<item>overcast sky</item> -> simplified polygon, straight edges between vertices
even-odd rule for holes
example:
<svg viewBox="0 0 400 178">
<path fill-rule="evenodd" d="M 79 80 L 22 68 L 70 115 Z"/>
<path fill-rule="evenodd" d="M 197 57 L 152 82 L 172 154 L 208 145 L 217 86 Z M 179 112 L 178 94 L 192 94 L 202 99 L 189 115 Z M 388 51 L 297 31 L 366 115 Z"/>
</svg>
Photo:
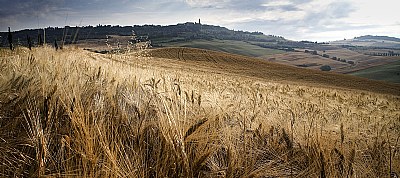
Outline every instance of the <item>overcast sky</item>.
<svg viewBox="0 0 400 178">
<path fill-rule="evenodd" d="M 6 31 L 9 25 L 14 31 L 29 28 L 39 28 L 51 26 L 81 26 L 103 24 L 119 25 L 152 24 L 166 25 L 196 21 L 200 18 L 203 24 L 220 25 L 230 29 L 248 31 L 259 31 L 266 34 L 279 35 L 288 39 L 297 40 L 328 41 L 365 35 L 383 35 L 400 37 L 400 0 L 394 0 L 118 0 L 111 1 L 105 0 L 86 0 L 82 1 L 74 0 L 0 0 L 0 31 Z"/>
</svg>

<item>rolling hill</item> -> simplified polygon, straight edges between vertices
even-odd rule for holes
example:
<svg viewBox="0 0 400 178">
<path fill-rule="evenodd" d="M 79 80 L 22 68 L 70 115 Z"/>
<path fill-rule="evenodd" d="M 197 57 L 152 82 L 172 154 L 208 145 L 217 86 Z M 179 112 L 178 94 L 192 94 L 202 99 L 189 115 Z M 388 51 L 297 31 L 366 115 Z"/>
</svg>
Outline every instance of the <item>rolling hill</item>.
<svg viewBox="0 0 400 178">
<path fill-rule="evenodd" d="M 12 32 L 16 45 L 27 45 L 27 36 L 31 37 L 33 43 L 37 44 L 40 35 L 44 39 L 43 34 L 46 33 L 46 42 L 52 44 L 53 44 L 56 39 L 59 43 L 73 44 L 93 39 L 107 39 L 107 36 L 120 36 L 135 37 L 135 39 L 140 41 L 147 40 L 151 40 L 154 46 L 159 46 L 171 42 L 182 42 L 199 39 L 211 40 L 212 39 L 246 41 L 273 42 L 283 42 L 288 41 L 282 37 L 268 35 L 258 32 L 247 32 L 230 30 L 224 27 L 189 22 L 172 25 L 163 26 L 159 25 L 145 25 L 123 26 L 99 25 L 95 26 L 73 27 L 67 26 L 63 28 L 55 27 L 50 27 L 43 29 L 28 29 Z M 1 46 L 7 46 L 7 32 L 0 32 L 0 36 L 2 36 L 0 43 Z M 121 43 L 126 43 L 126 41 L 121 41 Z"/>
<path fill-rule="evenodd" d="M 356 37 L 353 39 L 360 41 L 375 41 L 379 42 L 383 41 L 392 42 L 400 42 L 400 39 L 398 38 L 386 36 L 378 36 L 366 35 L 364 36 Z"/>
<path fill-rule="evenodd" d="M 355 38 L 351 40 L 338 41 L 330 43 L 319 43 L 308 41 L 291 41 L 279 36 L 269 35 L 265 35 L 259 32 L 248 32 L 231 30 L 224 27 L 197 23 L 188 22 L 174 25 L 163 26 L 159 25 L 145 25 L 123 26 L 100 25 L 95 26 L 75 27 L 67 26 L 63 28 L 51 27 L 44 29 L 30 29 L 13 32 L 16 46 L 27 46 L 27 36 L 31 36 L 34 46 L 38 46 L 38 39 L 40 35 L 43 40 L 44 30 L 46 31 L 46 40 L 49 45 L 54 45 L 55 40 L 59 46 L 70 45 L 76 45 L 91 51 L 97 51 L 103 53 L 109 53 L 115 51 L 129 50 L 138 43 L 149 42 L 151 46 L 155 48 L 174 47 L 186 47 L 210 50 L 224 52 L 258 58 L 282 64 L 303 68 L 318 70 L 323 66 L 330 66 L 332 72 L 341 73 L 350 73 L 382 65 L 389 65 L 399 60 L 400 50 L 396 49 L 396 45 L 400 45 L 399 39 L 391 37 L 381 36 L 364 36 Z M 395 78 L 398 76 L 391 73 L 383 74 L 390 77 L 370 77 L 373 75 L 360 75 L 360 76 L 392 82 L 395 80 L 385 80 L 391 78 Z M 2 32 L 0 35 L 4 37 L 0 39 L 0 46 L 7 46 L 7 33 Z M 310 53 L 303 53 L 309 51 L 315 52 L 316 56 Z"/>
<path fill-rule="evenodd" d="M 261 59 L 210 50 L 187 48 L 140 49 L 104 54 L 91 52 L 75 46 L 67 46 L 60 51 L 48 46 L 29 49 L 19 46 L 13 51 L 0 48 L 0 175 L 7 177 L 156 177 L 262 177 L 383 177 L 400 172 L 400 161 L 398 140 L 400 132 L 399 118 L 400 96 L 400 85 L 369 80 L 357 77 L 305 69 L 268 62 Z"/>
<path fill-rule="evenodd" d="M 226 72 L 226 73 L 271 80 L 278 82 L 285 82 L 314 85 L 337 88 L 356 89 L 356 90 L 373 92 L 387 94 L 400 95 L 400 85 L 377 81 L 346 75 L 299 68 L 265 61 L 260 59 L 226 53 L 190 48 L 163 48 L 163 49 L 150 50 L 150 56 L 160 58 L 174 59 L 182 62 L 186 65 L 195 68 L 202 66 L 209 68 L 214 71 Z"/>
<path fill-rule="evenodd" d="M 363 77 L 376 80 L 383 80 L 392 82 L 396 83 L 400 83 L 400 61 L 398 61 L 384 65 L 373 67 L 363 70 L 350 73 L 352 75 Z"/>
<path fill-rule="evenodd" d="M 400 49 L 400 39 L 398 38 L 386 36 L 378 36 L 366 35 L 364 36 L 356 37 L 353 39 L 349 39 L 331 42 L 330 43 L 330 44 L 337 45 L 344 45 L 357 46 L 366 47 L 379 48 Z"/>
</svg>

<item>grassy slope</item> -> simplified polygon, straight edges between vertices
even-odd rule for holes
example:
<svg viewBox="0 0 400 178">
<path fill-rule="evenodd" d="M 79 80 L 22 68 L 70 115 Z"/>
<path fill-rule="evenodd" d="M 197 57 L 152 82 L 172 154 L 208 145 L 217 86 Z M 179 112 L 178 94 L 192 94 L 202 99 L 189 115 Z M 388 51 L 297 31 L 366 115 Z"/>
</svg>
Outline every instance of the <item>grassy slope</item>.
<svg viewBox="0 0 400 178">
<path fill-rule="evenodd" d="M 211 66 L 220 71 L 242 75 L 266 79 L 276 81 L 285 81 L 302 84 L 321 85 L 327 87 L 339 87 L 343 88 L 361 90 L 386 94 L 400 95 L 400 85 L 377 81 L 374 81 L 352 76 L 327 72 L 303 69 L 265 61 L 258 59 L 224 53 L 188 48 L 169 48 L 165 49 L 159 49 L 151 51 L 153 56 L 163 58 L 178 59 L 186 62 L 188 66 L 192 60 L 192 62 L 205 61 L 210 63 L 194 63 L 193 66 L 198 67 L 202 65 Z"/>
<path fill-rule="evenodd" d="M 400 132 L 398 109 L 400 105 L 398 96 L 348 90 L 341 88 L 321 87 L 317 85 L 325 75 L 327 80 L 345 80 L 340 74 L 336 78 L 324 73 L 313 72 L 318 75 L 312 79 L 312 72 L 275 64 L 261 62 L 257 59 L 202 50 L 177 48 L 148 51 L 154 55 L 162 55 L 168 58 L 149 58 L 146 50 L 136 53 L 104 55 L 67 47 L 59 52 L 51 48 L 36 48 L 31 51 L 19 48 L 14 52 L 0 50 L 0 176 L 6 177 L 199 177 L 319 177 L 387 177 L 389 169 L 398 173 L 400 169 L 400 156 L 388 153 L 399 152 L 400 148 L 396 141 Z M 323 84 L 328 87 L 329 82 Z"/>
<path fill-rule="evenodd" d="M 236 54 L 248 56 L 257 57 L 266 56 L 276 54 L 283 53 L 283 51 L 271 49 L 264 48 L 241 41 L 227 40 L 192 40 L 194 41 L 182 42 L 175 42 L 164 44 L 165 46 L 174 47 L 187 47 L 204 49 L 218 51 L 226 52 Z"/>
<path fill-rule="evenodd" d="M 374 67 L 363 70 L 362 70 L 349 74 L 357 76 L 371 79 L 376 80 L 381 80 L 388 81 L 396 83 L 400 83 L 400 61 L 395 62 L 391 63 L 385 65 Z"/>
</svg>

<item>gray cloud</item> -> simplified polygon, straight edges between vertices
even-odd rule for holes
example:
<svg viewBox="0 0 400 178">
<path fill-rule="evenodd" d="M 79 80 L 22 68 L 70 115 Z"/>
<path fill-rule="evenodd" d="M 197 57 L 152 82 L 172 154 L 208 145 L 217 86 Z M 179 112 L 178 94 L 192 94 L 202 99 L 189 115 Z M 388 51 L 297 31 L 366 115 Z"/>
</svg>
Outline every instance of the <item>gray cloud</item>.
<svg viewBox="0 0 400 178">
<path fill-rule="evenodd" d="M 299 10 L 296 6 L 313 1 L 311 0 L 291 0 L 287 1 L 291 4 L 286 5 L 270 6 L 268 6 L 268 3 L 274 2 L 278 2 L 280 1 L 272 0 L 254 0 L 250 1 L 236 0 L 185 0 L 186 3 L 192 7 L 199 8 L 204 8 L 225 9 L 229 9 L 247 11 L 259 11 L 272 10 L 279 9 L 283 10 L 294 11 Z"/>
<path fill-rule="evenodd" d="M 9 25 L 15 30 L 51 26 L 77 25 L 82 21 L 82 25 L 111 24 L 129 25 L 138 24 L 173 24 L 188 21 L 194 21 L 200 17 L 204 23 L 225 26 L 239 30 L 260 31 L 268 34 L 281 35 L 288 38 L 299 39 L 322 33 L 353 30 L 357 29 L 373 31 L 374 27 L 383 31 L 384 27 L 390 27 L 392 32 L 399 28 L 399 24 L 392 25 L 397 22 L 391 22 L 391 26 L 380 23 L 374 24 L 351 21 L 354 13 L 360 10 L 355 1 L 363 0 L 320 1 L 306 0 L 254 0 L 250 1 L 238 0 L 121 0 L 117 1 L 101 0 L 29 0 L 0 0 L 0 31 L 6 31 Z"/>
<path fill-rule="evenodd" d="M 259 19 L 255 19 L 237 23 L 233 27 L 239 29 L 244 29 L 250 31 L 262 31 L 268 34 L 278 35 L 283 36 L 290 39 L 296 39 L 300 40 L 299 37 L 311 37 L 313 34 L 332 31 L 330 32 L 345 30 L 351 30 L 371 28 L 375 28 L 377 26 L 366 25 L 362 25 L 350 24 L 345 22 L 340 19 L 348 17 L 355 9 L 350 3 L 344 2 L 334 2 L 320 9 L 314 9 L 314 11 L 305 11 L 305 16 L 299 20 L 294 18 L 285 18 L 283 17 L 272 20 Z M 300 11 L 301 8 L 295 7 L 294 11 Z M 309 1 L 304 1 L 300 3 L 305 3 Z"/>
<path fill-rule="evenodd" d="M 16 0 L 11 2 L 9 1 L 1 0 L 0 3 L 3 6 L 0 6 L 0 15 L 5 18 L 10 17 L 8 16 L 13 16 L 21 14 L 22 15 L 34 15 L 43 13 L 47 13 L 54 10 L 57 10 L 62 3 L 61 1 L 57 0 L 53 1 L 49 0 L 45 0 L 37 1 L 38 2 L 32 1 Z"/>
<path fill-rule="evenodd" d="M 336 31 L 337 29 L 345 27 L 349 30 L 356 28 L 356 26 L 346 23 L 340 19 L 350 16 L 348 15 L 355 10 L 350 3 L 344 2 L 334 2 L 325 7 L 320 9 L 314 12 L 307 12 L 307 15 L 300 21 L 293 21 L 289 23 L 299 27 L 302 27 L 302 31 L 306 33 L 315 33 L 329 31 Z M 296 34 L 300 36 L 304 34 Z"/>
<path fill-rule="evenodd" d="M 334 2 L 322 9 L 320 9 L 316 12 L 309 12 L 305 18 L 304 20 L 313 24 L 318 24 L 322 23 L 326 21 L 330 22 L 331 21 L 349 16 L 349 14 L 355 10 L 350 3 L 346 2 Z"/>
<path fill-rule="evenodd" d="M 87 24 L 98 23 L 106 21 L 110 22 L 116 14 L 143 13 L 149 12 L 156 13 L 162 8 L 171 8 L 170 5 L 175 3 L 175 1 L 169 0 L 123 0 L 119 1 L 99 0 L 89 0 L 85 1 L 75 0 L 33 0 L 29 1 L 23 0 L 16 0 L 12 1 L 0 0 L 0 17 L 0 31 L 6 31 L 8 26 L 10 26 L 14 29 L 35 28 L 39 27 L 52 26 L 78 25 L 81 20 L 87 21 Z M 122 23 L 117 19 L 113 19 L 117 22 Z M 65 25 L 65 20 L 67 17 L 67 22 Z"/>
<path fill-rule="evenodd" d="M 269 8 L 272 10 L 290 11 L 300 11 L 300 9 L 294 5 L 281 5 L 283 6 L 277 6 Z"/>
<path fill-rule="evenodd" d="M 380 26 L 374 25 L 368 25 L 346 24 L 333 24 L 329 27 L 322 25 L 306 25 L 313 22 L 303 22 L 296 20 L 290 20 L 278 19 L 276 20 L 257 20 L 242 22 L 235 24 L 235 29 L 243 29 L 249 31 L 261 31 L 266 34 L 277 35 L 282 36 L 288 39 L 307 40 L 319 40 L 315 34 L 323 33 L 328 32 L 338 32 L 352 30 L 361 30 L 377 28 Z"/>
</svg>

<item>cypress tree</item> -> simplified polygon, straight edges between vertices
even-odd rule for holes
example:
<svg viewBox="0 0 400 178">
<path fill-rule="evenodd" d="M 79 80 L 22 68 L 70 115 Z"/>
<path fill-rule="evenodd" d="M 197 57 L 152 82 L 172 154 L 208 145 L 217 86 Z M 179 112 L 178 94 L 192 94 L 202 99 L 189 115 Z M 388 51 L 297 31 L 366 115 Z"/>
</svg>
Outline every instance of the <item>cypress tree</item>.
<svg viewBox="0 0 400 178">
<path fill-rule="evenodd" d="M 41 35 L 39 33 L 38 36 L 38 45 L 41 46 L 43 45 L 43 40 Z"/>
<path fill-rule="evenodd" d="M 12 37 L 11 31 L 9 26 L 8 29 L 8 39 L 10 50 L 11 50 L 15 49 L 13 47 L 13 43 L 12 40 L 13 42 Z"/>
<path fill-rule="evenodd" d="M 31 36 L 27 35 L 27 39 L 28 45 L 29 50 L 31 50 L 32 46 L 32 42 L 30 37 Z"/>
<path fill-rule="evenodd" d="M 58 46 L 57 41 L 55 38 L 54 45 L 55 49 L 58 50 Z"/>
</svg>

